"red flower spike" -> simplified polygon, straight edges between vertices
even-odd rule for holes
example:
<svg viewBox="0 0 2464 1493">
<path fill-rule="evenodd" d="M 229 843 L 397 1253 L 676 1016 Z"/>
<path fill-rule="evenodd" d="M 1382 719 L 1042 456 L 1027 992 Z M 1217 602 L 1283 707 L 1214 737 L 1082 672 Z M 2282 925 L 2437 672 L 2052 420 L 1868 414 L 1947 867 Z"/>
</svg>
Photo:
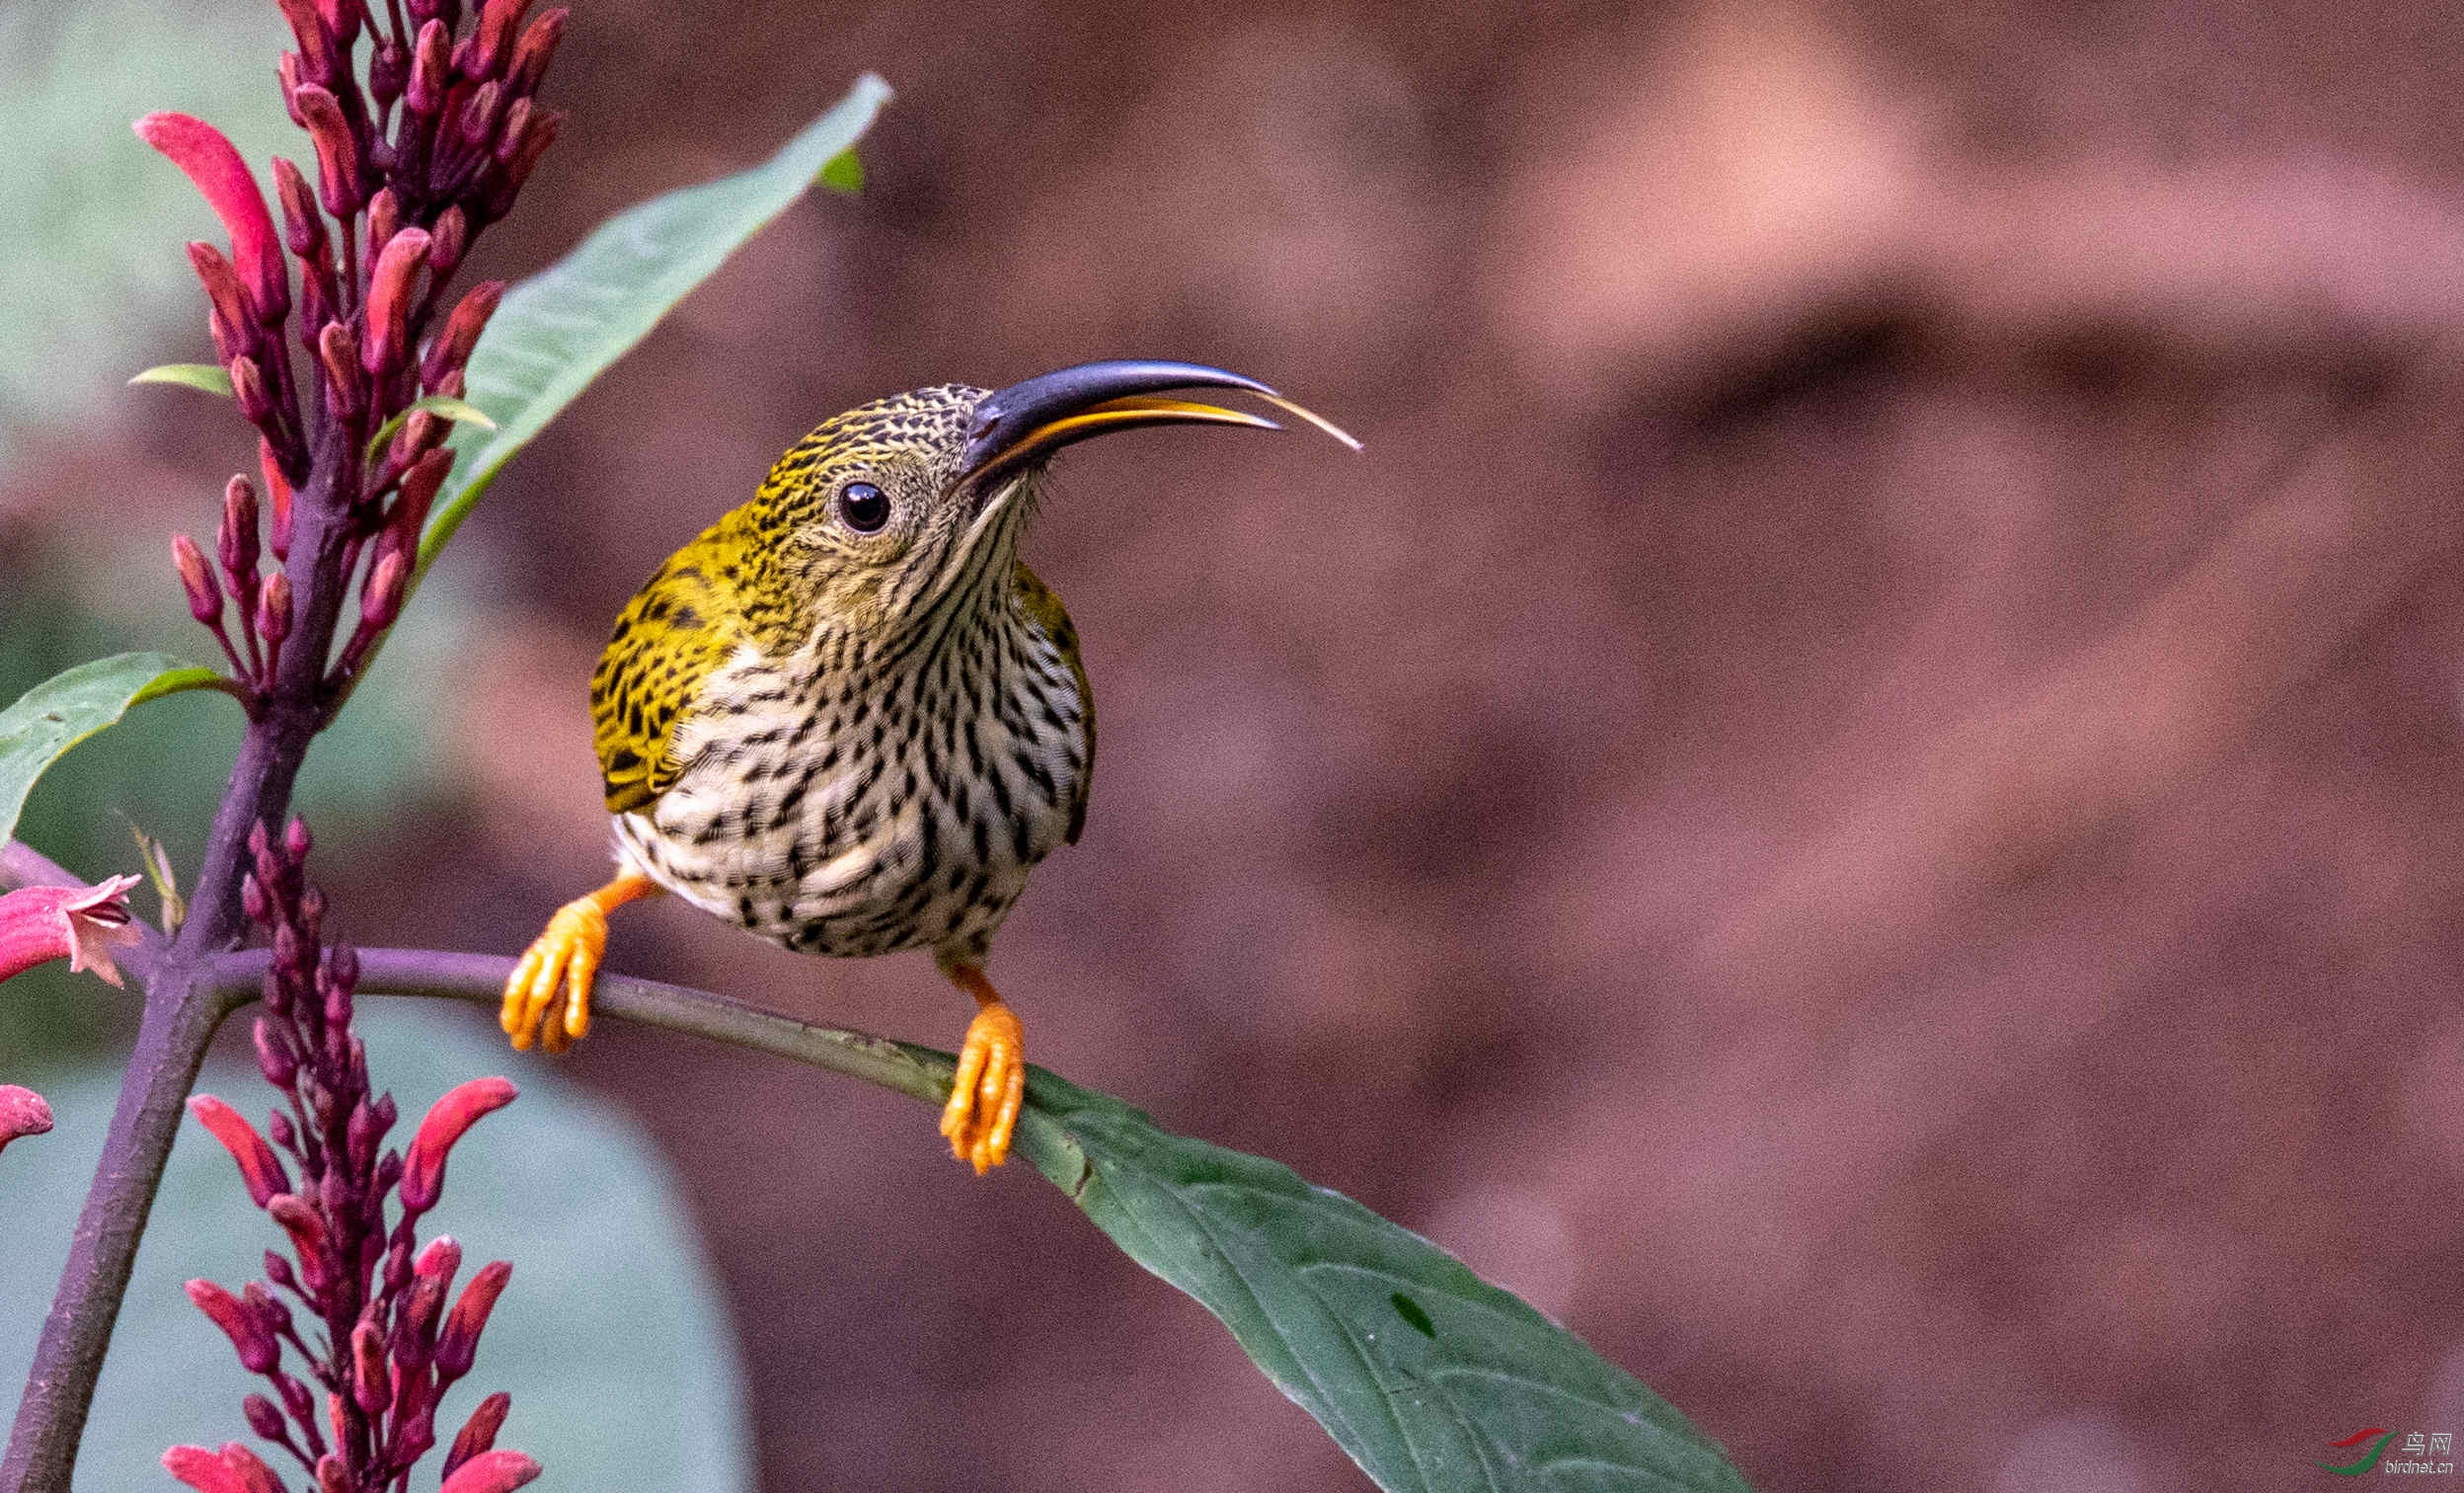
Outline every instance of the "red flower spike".
<svg viewBox="0 0 2464 1493">
<path fill-rule="evenodd" d="M 444 1481 L 438 1493 L 508 1493 L 527 1484 L 540 1475 L 542 1469 L 539 1463 L 517 1451 L 491 1451 L 473 1456 Z"/>
<path fill-rule="evenodd" d="M 291 534 L 291 489 L 270 440 L 260 437 L 261 474 L 264 478 L 270 501 L 271 520 L 268 539 L 269 547 L 277 561 L 287 560 Z"/>
<path fill-rule="evenodd" d="M 508 76 L 508 85 L 518 95 L 525 97 L 535 93 L 560 41 L 569 17 L 568 9 L 560 7 L 542 14 L 524 33 L 517 43 Z"/>
<path fill-rule="evenodd" d="M 188 1105 L 191 1112 L 234 1157 L 253 1202 L 261 1208 L 269 1207 L 277 1195 L 289 1193 L 290 1183 L 282 1164 L 270 1145 L 237 1110 L 213 1095 L 199 1094 L 191 1098 Z"/>
<path fill-rule="evenodd" d="M 234 1442 L 224 1444 L 220 1454 L 227 1466 L 238 1475 L 250 1493 L 285 1493 L 284 1486 L 276 1475 L 245 1445 Z"/>
<path fill-rule="evenodd" d="M 512 1101 L 518 1092 L 514 1084 L 500 1075 L 466 1081 L 436 1101 L 422 1122 L 406 1159 L 400 1190 L 401 1203 L 408 1212 L 419 1215 L 433 1207 L 439 1197 L 449 1150 L 479 1119 Z"/>
<path fill-rule="evenodd" d="M 4 1149 L 10 1141 L 27 1137 L 47 1134 L 53 1127 L 53 1117 L 47 1103 L 32 1090 L 14 1085 L 0 1085 L 0 1149 Z"/>
<path fill-rule="evenodd" d="M 200 623 L 210 627 L 219 624 L 223 606 L 221 590 L 201 550 L 189 535 L 176 535 L 172 543 L 175 567 L 181 579 L 193 618 Z"/>
<path fill-rule="evenodd" d="M 137 134 L 176 164 L 204 196 L 230 237 L 232 261 L 250 290 L 259 324 L 270 327 L 280 322 L 289 310 L 287 272 L 267 205 L 253 175 L 229 140 L 216 128 L 188 115 L 164 112 L 147 115 L 133 124 Z"/>
<path fill-rule="evenodd" d="M 245 1302 L 208 1279 L 189 1281 L 185 1289 L 191 1300 L 230 1338 L 243 1366 L 252 1375 L 264 1375 L 276 1366 L 279 1353 L 278 1344 L 263 1317 Z"/>
<path fill-rule="evenodd" d="M 500 1390 L 487 1396 L 475 1410 L 456 1438 L 442 1468 L 442 1476 L 449 1480 L 461 1464 L 491 1450 L 509 1409 L 509 1395 Z"/>
<path fill-rule="evenodd" d="M 410 227 L 399 232 L 385 244 L 373 267 L 366 308 L 367 322 L 361 349 L 361 365 L 371 376 L 382 378 L 392 372 L 409 353 L 407 327 L 413 283 L 425 259 L 430 239 L 424 230 Z"/>
<path fill-rule="evenodd" d="M 163 1454 L 162 1464 L 177 1480 L 199 1493 L 254 1493 L 240 1473 L 213 1451 L 196 1446 L 174 1446 Z"/>
<path fill-rule="evenodd" d="M 446 372 L 464 367 L 476 343 L 500 302 L 507 285 L 502 280 L 488 280 L 472 287 L 455 306 L 441 332 L 431 341 L 423 367 L 423 384 L 433 389 Z"/>
<path fill-rule="evenodd" d="M 468 1373 L 475 1359 L 477 1343 L 497 1300 L 508 1281 L 512 1269 L 509 1262 L 496 1260 L 476 1273 L 453 1306 L 440 1333 L 434 1359 L 440 1376 L 450 1380 Z"/>
<path fill-rule="evenodd" d="M 341 221 L 356 213 L 364 200 L 357 146 L 335 94 L 313 82 L 302 82 L 291 94 L 302 126 L 308 131 L 318 157 L 320 176 L 320 200 L 328 212 Z"/>
</svg>

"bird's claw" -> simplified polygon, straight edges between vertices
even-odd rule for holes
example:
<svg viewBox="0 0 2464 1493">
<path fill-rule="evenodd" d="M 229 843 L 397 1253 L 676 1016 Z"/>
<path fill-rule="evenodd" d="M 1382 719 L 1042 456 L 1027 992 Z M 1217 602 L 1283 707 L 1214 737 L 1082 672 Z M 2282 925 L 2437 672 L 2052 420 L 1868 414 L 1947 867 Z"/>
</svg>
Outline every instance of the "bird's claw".
<svg viewBox="0 0 2464 1493">
<path fill-rule="evenodd" d="M 500 1025 L 517 1051 L 529 1048 L 535 1036 L 549 1054 L 561 1053 L 589 1031 L 591 986 L 604 953 L 607 936 L 606 912 L 594 898 L 585 897 L 562 906 L 517 964 L 507 982 L 500 1011 Z M 560 986 L 566 991 L 561 1011 L 556 1007 Z"/>
<path fill-rule="evenodd" d="M 996 1000 L 981 1007 L 966 1032 L 950 1095 L 940 1123 L 941 1134 L 950 1140 L 954 1157 L 971 1164 L 979 1175 L 1005 1162 L 1023 1100 L 1026 1074 L 1022 1024 L 1007 1005 Z"/>
</svg>

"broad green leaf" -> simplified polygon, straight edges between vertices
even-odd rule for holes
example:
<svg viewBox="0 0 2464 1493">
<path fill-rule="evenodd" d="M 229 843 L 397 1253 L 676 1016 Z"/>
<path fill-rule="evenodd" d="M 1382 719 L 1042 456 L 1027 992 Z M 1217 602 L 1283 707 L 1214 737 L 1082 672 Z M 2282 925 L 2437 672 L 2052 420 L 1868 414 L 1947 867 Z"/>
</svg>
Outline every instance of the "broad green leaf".
<svg viewBox="0 0 2464 1493">
<path fill-rule="evenodd" d="M 509 290 L 479 340 L 466 370 L 466 398 L 499 422 L 494 432 L 458 426 L 451 441 L 459 456 L 440 493 L 422 543 L 418 575 L 425 571 L 508 459 L 744 242 L 804 194 L 827 165 L 853 145 L 891 94 L 886 82 L 866 73 L 840 102 L 762 165 L 724 179 L 662 195 L 610 218 L 561 262 Z"/>
<path fill-rule="evenodd" d="M 74 745 L 116 722 L 127 709 L 146 700 L 182 690 L 215 686 L 221 676 L 214 671 L 160 653 L 128 653 L 75 667 L 36 686 L 0 714 L 0 842 L 12 836 L 27 795 L 40 775 Z"/>
<path fill-rule="evenodd" d="M 865 181 L 865 171 L 860 157 L 853 147 L 840 152 L 823 165 L 816 179 L 818 184 L 830 190 L 847 194 L 860 193 Z"/>
<path fill-rule="evenodd" d="M 372 464 L 412 414 L 424 412 L 435 414 L 446 420 L 492 432 L 498 429 L 497 423 L 483 411 L 461 399 L 439 394 L 423 397 L 385 421 L 371 436 L 366 448 L 366 459 Z"/>
<path fill-rule="evenodd" d="M 1165 1133 L 1135 1109 L 1035 1070 L 1018 1134 L 1021 1147 L 1124 1252 L 1218 1316 L 1257 1365 L 1389 1493 L 1454 1493 L 1458 1490 L 1742 1490 L 1748 1486 L 1715 1445 L 1650 1389 L 1510 1294 L 1485 1282 L 1436 1245 L 1270 1160 Z"/>
<path fill-rule="evenodd" d="M 132 376 L 127 384 L 170 384 L 183 386 L 227 398 L 234 397 L 234 388 L 228 370 L 221 365 L 202 363 L 170 363 L 147 368 Z"/>
</svg>

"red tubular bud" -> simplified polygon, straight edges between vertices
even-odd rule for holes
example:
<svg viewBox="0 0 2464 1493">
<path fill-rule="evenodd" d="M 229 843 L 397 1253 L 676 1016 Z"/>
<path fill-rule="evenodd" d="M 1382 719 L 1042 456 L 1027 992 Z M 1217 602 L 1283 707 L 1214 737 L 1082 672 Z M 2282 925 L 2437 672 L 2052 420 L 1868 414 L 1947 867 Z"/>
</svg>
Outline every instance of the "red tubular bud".
<svg viewBox="0 0 2464 1493">
<path fill-rule="evenodd" d="M 53 1116 L 47 1104 L 39 1094 L 20 1086 L 0 1084 L 0 1150 L 15 1139 L 48 1133 L 53 1127 Z"/>
<path fill-rule="evenodd" d="M 434 1363 L 441 1377 L 450 1380 L 466 1375 L 474 1362 L 477 1344 L 495 1304 L 507 1282 L 512 1268 L 509 1262 L 496 1260 L 475 1274 L 453 1306 L 438 1337 Z"/>
<path fill-rule="evenodd" d="M 509 205 L 509 191 L 517 189 L 525 181 L 540 157 L 553 142 L 567 116 L 561 110 L 535 111 L 520 143 L 511 155 L 502 161 L 507 180 L 507 192 L 503 196 L 505 205 Z"/>
<path fill-rule="evenodd" d="M 185 1289 L 192 1301 L 229 1337 L 245 1370 L 259 1375 L 272 1370 L 278 1359 L 278 1345 L 269 1327 L 251 1307 L 211 1281 L 199 1279 L 188 1282 Z"/>
<path fill-rule="evenodd" d="M 305 120 L 298 106 L 296 95 L 303 82 L 300 60 L 296 53 L 284 52 L 278 56 L 277 71 L 280 89 L 287 115 L 294 126 L 305 127 Z"/>
<path fill-rule="evenodd" d="M 359 363 L 355 342 L 346 327 L 339 322 L 328 322 L 318 336 L 317 351 L 333 400 L 335 413 L 345 419 L 356 417 L 365 410 L 368 396 L 367 381 Z"/>
<path fill-rule="evenodd" d="M 266 203 L 253 176 L 229 140 L 211 125 L 181 113 L 155 113 L 138 119 L 133 126 L 140 137 L 174 162 L 203 195 L 230 236 L 232 261 L 251 295 L 258 323 L 270 327 L 280 322 L 289 309 L 286 268 Z"/>
<path fill-rule="evenodd" d="M 304 74 L 317 82 L 330 84 L 338 78 L 336 48 L 327 31 L 316 0 L 276 0 L 297 39 Z"/>
<path fill-rule="evenodd" d="M 259 634 L 270 654 L 277 652 L 288 634 L 291 623 L 292 596 L 290 585 L 284 573 L 277 571 L 267 575 L 261 589 L 258 610 Z"/>
<path fill-rule="evenodd" d="M 484 0 L 474 41 L 471 72 L 474 76 L 495 77 L 509 54 L 514 31 L 529 8 L 531 0 Z"/>
<path fill-rule="evenodd" d="M 253 1023 L 252 1034 L 262 1072 L 270 1085 L 286 1090 L 298 1069 L 299 1057 L 288 1035 L 261 1016 Z"/>
<path fill-rule="evenodd" d="M 244 1479 L 219 1454 L 202 1447 L 175 1446 L 163 1454 L 162 1464 L 175 1479 L 199 1493 L 253 1493 Z"/>
<path fill-rule="evenodd" d="M 448 207 L 441 213 L 432 229 L 428 263 L 431 274 L 440 280 L 450 275 L 459 265 L 468 249 L 468 219 L 462 209 L 457 205 Z"/>
<path fill-rule="evenodd" d="M 235 588 L 243 576 L 253 580 L 259 556 L 258 497 L 255 488 L 244 476 L 236 475 L 226 485 L 223 519 L 218 532 L 218 557 L 226 573 L 233 576 Z"/>
<path fill-rule="evenodd" d="M 314 847 L 313 832 L 302 818 L 295 816 L 287 822 L 284 829 L 283 842 L 286 854 L 294 864 L 305 862 Z"/>
<path fill-rule="evenodd" d="M 315 1468 L 319 1493 L 352 1493 L 353 1483 L 343 1459 L 339 1455 L 327 1454 L 319 1457 Z M 329 1395 L 329 1404 L 334 1408 L 335 1434 L 338 1441 L 343 1438 L 340 1427 L 339 1396 Z"/>
<path fill-rule="evenodd" d="M 534 110 L 531 100 L 517 97 L 507 111 L 492 153 L 500 162 L 506 161 L 517 153 Z"/>
<path fill-rule="evenodd" d="M 324 222 L 315 197 L 299 168 L 286 158 L 274 157 L 272 165 L 285 225 L 286 243 L 293 254 L 305 260 L 321 254 L 328 242 Z"/>
<path fill-rule="evenodd" d="M 192 264 L 207 295 L 215 323 L 217 352 L 226 361 L 255 346 L 256 332 L 246 293 L 231 263 L 209 243 L 195 240 L 187 246 Z"/>
<path fill-rule="evenodd" d="M 272 396 L 257 363 L 252 357 L 241 355 L 232 358 L 227 365 L 237 404 L 245 419 L 262 426 L 270 419 L 274 411 Z"/>
<path fill-rule="evenodd" d="M 542 1470 L 539 1463 L 520 1453 L 511 1451 L 490 1451 L 474 1456 L 460 1465 L 442 1484 L 439 1493 L 510 1493 L 538 1477 Z"/>
<path fill-rule="evenodd" d="M 560 7 L 544 13 L 524 32 L 516 45 L 507 80 L 512 92 L 526 97 L 535 93 L 561 39 L 569 15 L 567 8 Z"/>
<path fill-rule="evenodd" d="M 243 1298 L 277 1337 L 291 1330 L 291 1320 L 288 1308 L 270 1295 L 263 1284 L 252 1282 L 244 1288 Z"/>
<path fill-rule="evenodd" d="M 222 593 L 202 553 L 192 539 L 184 534 L 175 537 L 173 544 L 174 559 L 192 616 L 199 622 L 210 627 L 218 625 L 222 614 Z"/>
<path fill-rule="evenodd" d="M 380 1332 L 373 1322 L 364 1320 L 354 1327 L 350 1335 L 352 1366 L 351 1384 L 354 1402 L 365 1413 L 374 1414 L 381 1410 L 391 1399 L 390 1375 Z"/>
<path fill-rule="evenodd" d="M 261 437 L 260 446 L 261 471 L 270 502 L 270 521 L 268 546 L 278 561 L 287 559 L 291 532 L 291 488 L 282 473 L 278 459 L 270 441 Z"/>
<path fill-rule="evenodd" d="M 329 1236 L 321 1218 L 307 1201 L 291 1193 L 283 1193 L 270 1200 L 267 1207 L 269 1213 L 289 1234 L 300 1263 L 303 1284 L 312 1292 L 320 1290 L 329 1278 L 327 1255 L 330 1251 Z"/>
<path fill-rule="evenodd" d="M 500 87 L 494 80 L 481 83 L 470 96 L 456 125 L 461 139 L 469 146 L 484 148 L 495 133 L 499 118 L 499 112 L 503 96 Z"/>
<path fill-rule="evenodd" d="M 433 390 L 446 372 L 465 366 L 475 345 L 500 301 L 507 285 L 501 280 L 490 280 L 474 286 L 457 302 L 444 327 L 430 343 L 423 367 L 423 384 Z"/>
<path fill-rule="evenodd" d="M 238 1166 L 253 1203 L 262 1208 L 268 1207 L 278 1195 L 288 1193 L 289 1179 L 273 1149 L 237 1110 L 213 1095 L 192 1095 L 188 1104 L 191 1113 L 223 1144 Z"/>
<path fill-rule="evenodd" d="M 225 1463 L 241 1480 L 250 1493 L 284 1493 L 283 1486 L 270 1467 L 242 1443 L 234 1442 L 223 1445 L 220 1454 Z"/>
<path fill-rule="evenodd" d="M 449 1480 L 462 1464 L 491 1450 L 509 1409 L 509 1394 L 500 1391 L 488 1395 L 478 1406 L 457 1436 L 442 1467 L 442 1476 Z"/>
<path fill-rule="evenodd" d="M 429 241 L 424 229 L 403 229 L 384 245 L 371 273 L 366 328 L 361 347 L 361 363 L 368 373 L 381 381 L 409 355 L 407 323 L 414 281 L 425 260 Z"/>
<path fill-rule="evenodd" d="M 410 57 L 407 49 L 390 41 L 379 40 L 372 50 L 368 66 L 369 92 L 381 111 L 391 106 L 403 94 L 410 67 Z"/>
<path fill-rule="evenodd" d="M 452 452 L 439 449 L 424 453 L 402 479 L 400 495 L 388 520 L 390 529 L 398 533 L 408 549 L 415 550 L 433 498 L 454 459 Z"/>
<path fill-rule="evenodd" d="M 406 110 L 423 117 L 431 117 L 441 110 L 450 81 L 450 34 L 442 22 L 431 20 L 421 28 L 417 39 L 405 100 Z"/>
<path fill-rule="evenodd" d="M 389 187 L 378 190 L 370 199 L 366 208 L 367 218 L 366 254 L 368 262 L 373 265 L 383 247 L 390 242 L 401 227 L 401 218 L 397 198 Z"/>
<path fill-rule="evenodd" d="M 424 1118 L 406 1159 L 400 1195 L 404 1208 L 413 1214 L 425 1213 L 439 1198 L 449 1151 L 478 1119 L 513 1101 L 519 1090 L 500 1075 L 466 1081 L 439 1098 Z"/>
<path fill-rule="evenodd" d="M 399 615 L 406 593 L 410 567 L 400 549 L 389 546 L 379 558 L 362 589 L 361 602 L 362 624 L 371 629 L 380 630 L 391 626 Z"/>
<path fill-rule="evenodd" d="M 355 42 L 360 27 L 360 0 L 317 0 L 317 12 L 324 31 L 331 37 L 339 47 L 346 51 Z"/>
<path fill-rule="evenodd" d="M 315 83 L 302 83 L 291 95 L 304 127 L 309 132 L 319 160 L 321 200 L 327 211 L 339 220 L 348 219 L 366 200 L 356 144 L 336 95 Z"/>
<path fill-rule="evenodd" d="M 269 1441 L 282 1441 L 287 1439 L 287 1429 L 279 1409 L 264 1395 L 252 1393 L 245 1398 L 243 1406 L 244 1416 L 254 1433 Z"/>
</svg>

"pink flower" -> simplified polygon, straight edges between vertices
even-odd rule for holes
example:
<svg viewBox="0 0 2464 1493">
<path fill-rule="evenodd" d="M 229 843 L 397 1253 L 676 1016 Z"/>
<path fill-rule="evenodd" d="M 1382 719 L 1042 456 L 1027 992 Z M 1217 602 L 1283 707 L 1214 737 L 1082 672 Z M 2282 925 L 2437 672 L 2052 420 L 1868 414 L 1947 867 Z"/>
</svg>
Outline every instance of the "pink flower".
<svg viewBox="0 0 2464 1493">
<path fill-rule="evenodd" d="M 416 1216 L 433 1207 L 441 1192 L 446 1163 L 451 1148 L 477 1120 L 512 1101 L 518 1092 L 511 1082 L 499 1075 L 465 1082 L 438 1099 L 424 1118 L 406 1158 L 399 1194 L 404 1207 Z"/>
<path fill-rule="evenodd" d="M 268 207 L 255 179 L 231 142 L 214 126 L 184 114 L 164 112 L 147 115 L 133 123 L 135 133 L 175 163 L 203 195 L 230 236 L 233 263 L 247 283 L 259 321 L 268 326 L 280 322 L 289 310 L 287 270 Z"/>
<path fill-rule="evenodd" d="M 0 1149 L 16 1139 L 44 1134 L 52 1129 L 53 1121 L 50 1109 L 40 1096 L 28 1089 L 13 1085 L 0 1085 Z"/>
<path fill-rule="evenodd" d="M 125 875 L 84 888 L 29 887 L 0 897 L 0 982 L 54 958 L 68 957 L 72 971 L 90 971 L 116 987 L 123 982 L 110 951 L 138 943 L 143 935 L 133 920 L 124 894 L 139 878 Z"/>
</svg>

